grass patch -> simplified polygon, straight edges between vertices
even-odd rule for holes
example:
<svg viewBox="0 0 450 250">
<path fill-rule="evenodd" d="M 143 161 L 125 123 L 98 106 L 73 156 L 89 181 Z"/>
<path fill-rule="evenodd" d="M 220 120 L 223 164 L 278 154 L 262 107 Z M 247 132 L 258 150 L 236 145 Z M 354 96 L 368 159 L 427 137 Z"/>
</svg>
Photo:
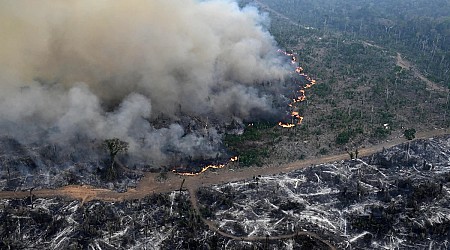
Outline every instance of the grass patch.
<svg viewBox="0 0 450 250">
<path fill-rule="evenodd" d="M 233 135 L 229 134 L 225 136 L 224 143 L 228 150 L 234 154 L 239 155 L 239 165 L 242 166 L 253 166 L 251 165 L 261 166 L 264 158 L 269 156 L 269 152 L 270 148 L 280 136 L 279 132 L 275 130 L 273 124 L 265 123 L 254 123 L 254 124 L 245 128 L 243 134 L 239 135 Z"/>
</svg>

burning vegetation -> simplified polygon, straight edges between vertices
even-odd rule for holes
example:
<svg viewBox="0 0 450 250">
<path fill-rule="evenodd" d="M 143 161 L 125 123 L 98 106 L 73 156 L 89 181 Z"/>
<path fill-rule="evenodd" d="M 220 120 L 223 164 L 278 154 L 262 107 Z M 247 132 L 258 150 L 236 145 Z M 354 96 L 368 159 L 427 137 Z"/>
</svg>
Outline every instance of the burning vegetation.
<svg viewBox="0 0 450 250">
<path fill-rule="evenodd" d="M 114 2 L 93 3 L 85 0 L 76 3 L 46 0 L 40 3 L 17 1 L 13 3 L 0 3 L 0 30 L 4 32 L 0 40 L 0 129 L 0 137 L 9 138 L 26 148 L 38 151 L 37 147 L 59 149 L 46 152 L 55 155 L 51 164 L 35 161 L 40 168 L 66 169 L 59 162 L 71 162 L 66 165 L 85 164 L 93 169 L 103 168 L 105 155 L 99 144 L 112 138 L 128 143 L 126 154 L 120 159 L 125 165 L 140 169 L 176 166 L 188 162 L 205 161 L 206 165 L 223 165 L 231 156 L 224 149 L 222 141 L 230 126 L 239 133 L 246 123 L 277 119 L 281 108 L 275 103 L 283 103 L 285 98 L 280 87 L 289 75 L 290 66 L 285 57 L 276 52 L 277 44 L 268 32 L 266 17 L 253 7 L 239 7 L 237 3 L 229 1 L 188 1 L 181 5 L 175 0 L 160 2 L 134 0 L 130 3 Z M 174 18 L 156 14 L 170 10 Z"/>
<path fill-rule="evenodd" d="M 304 118 L 304 117 L 300 115 L 300 111 L 299 110 L 300 104 L 306 100 L 306 89 L 311 88 L 316 82 L 316 81 L 304 73 L 303 67 L 297 66 L 295 69 L 294 73 L 304 78 L 307 83 L 299 83 L 299 89 L 294 92 L 294 96 L 291 101 L 288 105 L 290 112 L 290 117 L 287 118 L 288 122 L 284 122 L 280 121 L 278 125 L 284 128 L 292 128 L 296 126 L 301 124 Z M 291 57 L 291 63 L 295 65 L 298 61 L 298 55 L 292 52 L 284 52 L 285 55 Z"/>
<path fill-rule="evenodd" d="M 304 73 L 303 67 L 297 66 L 293 72 L 294 76 L 289 78 L 290 84 L 287 85 L 298 89 L 293 89 L 294 95 L 290 100 L 287 106 L 289 114 L 287 118 L 283 119 L 284 121 L 277 122 L 279 127 L 286 128 L 292 128 L 301 125 L 304 117 L 300 115 L 300 104 L 306 100 L 306 92 L 305 90 L 310 88 L 317 83 L 316 81 Z M 190 162 L 185 165 L 187 166 L 175 167 L 172 171 L 180 175 L 188 176 L 201 174 L 209 169 L 216 169 L 225 167 L 229 163 L 238 161 L 238 155 L 228 160 L 224 159 L 220 160 L 216 158 L 213 164 L 210 160 L 204 160 L 201 162 Z M 298 55 L 292 52 L 281 52 L 290 58 L 293 65 L 298 64 Z M 242 150 L 237 150 L 234 146 L 227 145 L 229 150 L 236 152 L 242 152 Z M 250 123 L 245 129 L 253 128 L 256 123 Z M 269 121 L 269 123 L 262 127 L 271 126 Z M 251 160 L 250 163 L 259 162 Z M 241 141 L 246 140 L 241 138 Z M 256 145 L 250 146 L 247 147 L 253 147 Z M 228 133 L 229 131 L 224 132 Z"/>
</svg>

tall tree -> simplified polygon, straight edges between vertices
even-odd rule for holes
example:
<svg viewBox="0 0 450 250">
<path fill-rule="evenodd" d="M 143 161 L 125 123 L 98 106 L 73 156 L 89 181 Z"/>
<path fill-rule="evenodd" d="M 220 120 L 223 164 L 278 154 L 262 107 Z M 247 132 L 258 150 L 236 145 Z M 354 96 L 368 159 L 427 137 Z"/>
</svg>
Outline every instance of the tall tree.
<svg viewBox="0 0 450 250">
<path fill-rule="evenodd" d="M 108 175 L 111 179 L 112 178 L 116 177 L 116 172 L 114 168 L 114 165 L 116 157 L 118 153 L 126 153 L 128 150 L 129 144 L 117 138 L 113 138 L 111 139 L 106 139 L 103 144 L 106 148 L 109 151 L 111 164 L 108 170 Z"/>
</svg>

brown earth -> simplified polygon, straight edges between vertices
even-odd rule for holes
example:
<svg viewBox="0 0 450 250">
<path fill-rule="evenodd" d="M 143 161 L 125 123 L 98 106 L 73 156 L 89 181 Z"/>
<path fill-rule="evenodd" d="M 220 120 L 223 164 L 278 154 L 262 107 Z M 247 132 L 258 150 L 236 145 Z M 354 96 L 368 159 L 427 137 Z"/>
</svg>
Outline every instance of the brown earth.
<svg viewBox="0 0 450 250">
<path fill-rule="evenodd" d="M 396 60 L 396 64 L 402 68 L 407 70 L 411 70 L 414 76 L 425 82 L 428 90 L 438 91 L 446 93 L 448 92 L 448 89 L 435 83 L 431 81 L 422 74 L 416 67 L 412 66 L 412 64 L 404 58 L 403 58 L 401 54 L 397 52 Z"/>
<path fill-rule="evenodd" d="M 79 186 L 71 185 L 55 189 L 44 189 L 32 191 L 22 191 L 18 192 L 6 191 L 0 192 L 0 199 L 15 198 L 24 198 L 32 194 L 37 197 L 53 197 L 58 196 L 73 199 L 81 200 L 83 203 L 91 200 L 116 201 L 139 199 L 151 194 L 158 193 L 164 193 L 177 190 L 181 188 L 182 183 L 184 184 L 183 188 L 187 188 L 190 194 L 190 199 L 194 210 L 201 216 L 198 203 L 197 192 L 199 187 L 236 181 L 250 179 L 258 175 L 272 175 L 295 170 L 314 165 L 345 160 L 349 158 L 347 153 L 333 155 L 292 162 L 287 164 L 275 165 L 271 165 L 263 167 L 252 167 L 241 169 L 233 169 L 233 164 L 229 164 L 227 167 L 214 172 L 206 172 L 200 175 L 194 176 L 182 176 L 170 173 L 164 182 L 158 182 L 158 174 L 152 173 L 146 173 L 135 189 L 130 189 L 123 193 L 119 193 L 106 189 L 97 188 L 90 186 Z M 214 222 L 201 217 L 202 221 L 213 231 L 225 237 L 236 240 L 247 241 L 256 241 L 288 239 L 300 236 L 306 236 L 323 243 L 330 249 L 336 249 L 332 244 L 315 233 L 306 231 L 297 231 L 296 233 L 266 237 L 261 236 L 257 237 L 240 237 L 221 231 Z M 382 150 L 405 142 L 405 138 L 399 137 L 374 146 L 359 149 L 359 156 L 367 156 Z M 417 134 L 417 139 L 429 138 L 449 134 L 450 129 L 436 129 L 423 132 Z"/>
<path fill-rule="evenodd" d="M 309 159 L 296 161 L 285 164 L 269 165 L 262 167 L 252 167 L 235 169 L 236 165 L 230 163 L 227 167 L 214 171 L 208 171 L 200 175 L 192 176 L 182 176 L 172 173 L 168 173 L 167 178 L 163 181 L 158 181 L 159 174 L 155 173 L 146 173 L 135 188 L 129 189 L 125 193 L 120 193 L 110 190 L 89 186 L 71 185 L 55 189 L 43 189 L 31 191 L 35 197 L 53 197 L 57 196 L 80 200 L 84 202 L 92 200 L 113 201 L 117 201 L 137 199 L 156 193 L 164 193 L 179 190 L 183 179 L 186 179 L 183 188 L 190 190 L 196 190 L 200 187 L 249 179 L 259 175 L 272 175 L 291 171 L 314 165 L 345 160 L 349 158 L 348 153 L 344 152 L 340 154 L 319 157 L 313 157 Z M 359 149 L 359 156 L 367 156 L 393 146 L 406 142 L 403 137 L 398 137 L 373 146 Z M 416 139 L 427 138 L 449 134 L 450 129 L 432 129 L 432 130 L 417 133 Z M 13 198 L 23 198 L 29 196 L 30 191 L 0 191 L 0 199 Z"/>
<path fill-rule="evenodd" d="M 315 165 L 340 161 L 349 159 L 348 153 L 343 153 L 320 157 L 313 157 L 309 159 L 296 161 L 284 164 L 277 164 L 267 165 L 263 167 L 252 167 L 240 169 L 235 169 L 236 165 L 232 163 L 224 168 L 213 171 L 208 171 L 200 175 L 194 176 L 181 176 L 173 173 L 169 173 L 164 181 L 158 181 L 159 177 L 159 173 L 145 173 L 144 177 L 141 179 L 136 188 L 130 189 L 123 193 L 119 193 L 111 190 L 93 187 L 93 186 L 68 185 L 57 189 L 43 189 L 31 191 L 0 191 L 0 199 L 19 198 L 23 198 L 28 197 L 31 193 L 35 196 L 45 198 L 57 196 L 72 199 L 80 200 L 84 203 L 93 200 L 99 200 L 110 202 L 127 200 L 140 199 L 148 195 L 159 193 L 164 193 L 179 190 L 184 180 L 183 189 L 187 189 L 190 194 L 190 199 L 193 207 L 200 215 L 197 194 L 198 188 L 206 186 L 250 179 L 259 175 L 271 175 L 288 172 Z M 266 237 L 262 236 L 258 237 L 240 237 L 221 231 L 213 221 L 202 218 L 202 221 L 213 231 L 225 237 L 236 240 L 251 241 L 257 241 L 287 239 L 302 235 L 308 236 L 325 244 L 331 249 L 335 249 L 335 247 L 315 233 L 302 231 L 290 234 Z M 447 93 L 447 89 L 429 80 L 416 68 L 399 53 L 397 53 L 396 60 L 396 64 L 404 69 L 409 70 L 418 78 L 426 83 L 427 89 Z M 403 137 L 398 137 L 379 144 L 363 148 L 358 149 L 360 157 L 370 155 L 390 147 L 406 142 Z M 417 133 L 416 139 L 423 139 L 450 134 L 450 129 L 433 129 L 431 130 Z M 273 13 L 279 17 L 298 27 L 307 28 L 293 21 L 286 16 L 274 10 L 258 1 L 255 1 L 264 9 Z M 383 48 L 363 40 L 364 45 L 376 47 L 381 49 Z"/>
</svg>

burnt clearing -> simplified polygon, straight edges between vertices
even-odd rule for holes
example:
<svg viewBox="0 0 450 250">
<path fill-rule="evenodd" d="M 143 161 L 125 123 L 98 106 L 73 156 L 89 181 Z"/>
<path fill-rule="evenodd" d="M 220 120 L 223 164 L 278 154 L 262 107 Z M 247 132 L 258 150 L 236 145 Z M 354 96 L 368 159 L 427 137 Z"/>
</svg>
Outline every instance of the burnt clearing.
<svg viewBox="0 0 450 250">
<path fill-rule="evenodd" d="M 368 157 L 314 166 L 286 174 L 271 176 L 257 176 L 244 182 L 236 182 L 199 189 L 198 194 L 203 216 L 216 221 L 221 230 L 244 237 L 250 236 L 279 235 L 301 231 L 314 232 L 331 241 L 340 249 L 354 248 L 363 249 L 395 249 L 409 248 L 420 249 L 430 247 L 434 249 L 447 249 L 450 235 L 449 201 L 448 196 L 450 176 L 449 158 L 450 154 L 449 137 L 408 142 Z"/>
<path fill-rule="evenodd" d="M 52 249 L 60 248 L 127 249 L 165 249 L 169 248 L 192 249 L 256 248 L 261 249 L 321 249 L 325 247 L 322 242 L 304 235 L 295 236 L 298 231 L 312 233 L 340 249 L 354 248 L 363 249 L 408 248 L 420 248 L 446 249 L 448 245 L 450 225 L 448 192 L 450 177 L 449 157 L 450 153 L 450 136 L 407 142 L 368 157 L 314 166 L 288 173 L 271 176 L 257 176 L 248 180 L 200 188 L 195 195 L 199 200 L 199 212 L 190 202 L 188 192 L 174 192 L 149 196 L 144 199 L 120 202 L 91 201 L 83 204 L 58 198 L 50 199 L 33 198 L 10 200 L 2 200 L 1 208 L 2 226 L 1 230 L 2 246 L 24 248 L 42 247 Z M 223 232 L 235 238 L 223 236 L 208 228 L 202 218 L 209 220 Z M 250 241 L 258 237 L 266 240 Z M 292 237 L 283 239 L 284 234 Z"/>
</svg>

